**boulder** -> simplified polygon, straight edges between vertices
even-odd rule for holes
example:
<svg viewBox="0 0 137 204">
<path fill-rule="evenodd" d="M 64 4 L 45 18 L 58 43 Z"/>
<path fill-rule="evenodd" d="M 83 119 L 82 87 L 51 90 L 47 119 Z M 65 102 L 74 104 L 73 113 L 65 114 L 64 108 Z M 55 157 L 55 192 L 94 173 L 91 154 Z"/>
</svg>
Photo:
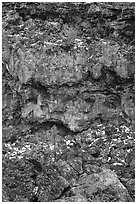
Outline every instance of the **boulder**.
<svg viewBox="0 0 137 204">
<path fill-rule="evenodd" d="M 103 168 L 101 173 L 95 173 L 91 175 L 86 175 L 79 178 L 76 185 L 78 186 L 72 188 L 75 195 L 79 194 L 83 195 L 88 198 L 88 201 L 93 202 L 132 202 L 132 199 L 129 194 L 127 190 L 122 184 L 119 180 L 116 174 L 112 171 L 108 169 Z"/>
</svg>

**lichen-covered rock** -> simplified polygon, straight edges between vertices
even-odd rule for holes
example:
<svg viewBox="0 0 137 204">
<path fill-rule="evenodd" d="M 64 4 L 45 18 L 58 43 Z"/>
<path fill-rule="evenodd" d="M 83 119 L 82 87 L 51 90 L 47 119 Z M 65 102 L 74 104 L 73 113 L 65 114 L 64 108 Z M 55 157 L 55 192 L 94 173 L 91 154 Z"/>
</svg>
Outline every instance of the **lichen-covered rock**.
<svg viewBox="0 0 137 204">
<path fill-rule="evenodd" d="M 24 104 L 24 108 L 22 110 L 22 116 L 23 118 L 27 118 L 30 122 L 31 120 L 36 121 L 59 121 L 63 123 L 65 125 L 71 130 L 76 131 L 80 131 L 88 127 L 92 120 L 96 119 L 97 117 L 101 115 L 104 120 L 111 118 L 115 115 L 119 115 L 120 111 L 121 113 L 120 106 L 120 98 L 111 96 L 111 100 L 103 94 L 90 94 L 89 96 L 85 96 L 83 94 L 79 96 L 77 96 L 75 92 L 73 94 L 69 89 L 65 97 L 64 92 L 64 90 L 57 90 L 56 95 L 51 95 L 51 97 L 47 98 L 41 95 L 37 96 L 36 97 L 36 104 L 33 103 L 35 102 L 30 102 L 26 104 Z M 84 96 L 84 100 L 83 99 Z"/>
<path fill-rule="evenodd" d="M 58 43 L 48 42 L 44 42 L 44 44 L 38 52 L 35 46 L 32 50 L 31 45 L 30 43 L 30 49 L 22 48 L 17 48 L 11 55 L 9 62 L 9 66 L 11 71 L 13 75 L 17 75 L 18 76 L 21 83 L 26 83 L 32 78 L 36 80 L 34 81 L 39 81 L 42 85 L 47 86 L 58 84 L 68 83 L 73 84 L 71 83 L 76 83 L 83 78 L 84 73 L 86 73 L 88 69 L 87 65 L 88 63 L 87 58 L 88 60 L 88 53 L 86 50 L 86 45 L 80 40 L 82 39 L 76 39 L 70 47 L 67 53 L 64 49 L 60 48 L 64 45 Z"/>
<path fill-rule="evenodd" d="M 59 198 L 64 189 L 65 189 L 69 187 L 69 182 L 63 177 L 59 175 L 59 174 L 54 167 L 50 166 L 45 166 L 43 174 L 38 176 L 37 178 L 37 182 L 40 189 L 40 192 L 38 197 L 38 201 L 41 202 L 46 202 L 51 201 L 55 199 Z"/>
<path fill-rule="evenodd" d="M 135 61 L 135 4 L 131 2 L 98 2 L 84 3 L 62 2 L 58 3 L 18 2 L 4 2 L 2 6 L 2 100 L 3 143 L 2 145 L 3 161 L 3 201 L 10 202 L 90 202 L 116 201 L 129 202 L 135 200 L 135 131 L 135 118 L 134 114 L 135 98 L 134 83 Z"/>
<path fill-rule="evenodd" d="M 7 193 L 2 194 L 4 195 L 3 202 L 8 196 L 8 201 L 12 201 L 17 202 L 22 201 L 28 202 L 31 197 L 33 190 L 35 186 L 33 179 L 31 177 L 32 167 L 28 162 L 21 160 L 16 159 L 12 160 L 7 158 L 3 163 L 3 183 L 4 181 L 3 190 Z M 7 167 L 8 164 L 8 169 Z M 20 187 L 21 185 L 21 189 Z"/>
<path fill-rule="evenodd" d="M 77 183 L 77 187 L 73 187 L 73 190 L 75 194 L 81 194 L 88 198 L 88 201 L 101 202 L 111 202 L 115 201 L 120 202 L 131 202 L 132 200 L 128 192 L 125 187 L 121 184 L 117 177 L 115 173 L 107 169 L 102 169 L 102 172 L 98 173 L 95 173 L 91 175 L 86 176 L 86 175 L 78 179 Z"/>
<path fill-rule="evenodd" d="M 106 70 L 110 70 L 116 72 L 116 74 L 122 78 L 129 78 L 133 76 L 134 72 L 134 65 L 132 60 L 132 62 L 129 60 L 127 59 L 130 59 L 130 53 L 127 51 L 133 48 L 129 44 L 128 48 L 123 46 L 122 48 L 117 42 L 116 44 L 116 42 L 100 40 L 100 41 L 93 45 L 90 51 L 91 55 L 90 60 L 91 65 L 91 69 L 90 70 L 93 75 L 94 78 L 96 79 L 100 77 L 101 77 L 101 69 L 103 73 L 103 69 L 105 66 Z M 134 58 L 134 54 L 132 57 Z"/>
</svg>

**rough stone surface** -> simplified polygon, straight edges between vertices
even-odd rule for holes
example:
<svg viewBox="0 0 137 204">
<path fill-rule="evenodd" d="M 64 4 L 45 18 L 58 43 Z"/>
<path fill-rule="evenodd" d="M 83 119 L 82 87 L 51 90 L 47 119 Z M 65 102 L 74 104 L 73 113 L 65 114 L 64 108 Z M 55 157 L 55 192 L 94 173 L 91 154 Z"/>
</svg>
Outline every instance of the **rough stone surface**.
<svg viewBox="0 0 137 204">
<path fill-rule="evenodd" d="M 135 4 L 131 2 L 104 2 L 82 3 L 60 2 L 56 3 L 20 2 L 4 2 L 2 6 L 2 120 L 3 130 L 2 134 L 3 146 L 3 201 L 8 202 L 99 202 L 109 201 L 128 202 L 135 200 L 135 133 L 135 88 L 134 84 L 135 66 Z"/>
<path fill-rule="evenodd" d="M 102 172 L 93 174 L 88 176 L 86 175 L 78 179 L 77 187 L 74 187 L 73 190 L 75 194 L 84 194 L 88 199 L 88 201 L 96 202 L 100 201 L 105 202 L 109 201 L 114 202 L 131 202 L 132 200 L 128 192 L 125 187 L 121 184 L 116 175 L 116 174 L 108 169 L 102 169 Z M 110 199 L 111 197 L 111 201 Z"/>
</svg>

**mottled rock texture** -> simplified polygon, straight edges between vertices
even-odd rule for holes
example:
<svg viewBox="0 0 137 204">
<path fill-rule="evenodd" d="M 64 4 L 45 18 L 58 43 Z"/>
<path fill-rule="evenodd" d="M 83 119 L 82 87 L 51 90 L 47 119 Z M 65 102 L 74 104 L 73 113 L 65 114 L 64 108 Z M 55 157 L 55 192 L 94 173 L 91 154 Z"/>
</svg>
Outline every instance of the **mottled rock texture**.
<svg viewBox="0 0 137 204">
<path fill-rule="evenodd" d="M 77 202 L 88 201 L 92 202 L 107 201 L 129 202 L 134 200 L 134 148 L 135 96 L 134 80 L 135 68 L 135 4 L 130 2 L 108 3 L 95 2 L 91 3 L 72 3 L 68 2 L 60 3 L 38 3 L 24 2 L 8 3 L 4 2 L 2 8 L 2 78 L 3 138 L 3 201 L 25 202 L 32 201 L 44 202 L 51 201 L 73 201 Z M 19 176 L 18 183 L 10 184 L 15 178 Z M 86 192 L 82 191 L 86 186 Z M 23 173 L 23 180 L 20 179 Z"/>
</svg>

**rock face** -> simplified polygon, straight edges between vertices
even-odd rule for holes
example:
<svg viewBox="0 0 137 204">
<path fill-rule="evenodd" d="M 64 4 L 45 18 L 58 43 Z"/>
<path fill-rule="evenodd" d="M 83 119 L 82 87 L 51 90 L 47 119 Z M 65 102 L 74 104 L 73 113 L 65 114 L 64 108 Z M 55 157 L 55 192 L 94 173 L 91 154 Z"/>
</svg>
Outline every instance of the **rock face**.
<svg viewBox="0 0 137 204">
<path fill-rule="evenodd" d="M 74 187 L 74 193 L 79 194 L 85 194 L 87 198 L 88 196 L 88 201 L 96 202 L 100 201 L 104 202 L 105 201 L 110 201 L 110 196 L 111 198 L 111 202 L 124 202 L 126 201 L 131 202 L 132 200 L 129 195 L 127 190 L 126 189 L 120 182 L 117 177 L 115 173 L 107 169 L 102 169 L 103 171 L 99 173 L 95 173 L 91 175 L 87 176 L 84 176 L 78 180 L 78 186 L 76 187 Z"/>
<path fill-rule="evenodd" d="M 24 22 L 21 21 L 21 17 L 17 16 L 14 20 L 20 20 L 21 26 L 26 26 L 25 30 L 22 29 L 22 35 L 14 34 L 13 39 L 15 40 L 14 47 L 11 48 L 12 44 L 3 44 L 4 49 L 3 56 L 3 60 L 6 64 L 11 75 L 18 77 L 19 82 L 23 96 L 24 102 L 24 106 L 22 109 L 22 117 L 24 118 L 28 117 L 30 121 L 29 114 L 32 113 L 33 121 L 60 121 L 70 129 L 74 131 L 80 131 L 84 128 L 86 128 L 90 121 L 96 119 L 99 115 L 106 119 L 114 115 L 119 115 L 121 106 L 121 93 L 116 93 L 117 87 L 122 85 L 122 82 L 124 82 L 132 80 L 134 73 L 134 62 L 130 56 L 134 57 L 134 53 L 128 51 L 132 50 L 133 46 L 129 44 L 122 45 L 114 40 L 104 39 L 99 39 L 97 40 L 90 38 L 90 43 L 87 44 L 89 37 L 82 38 L 78 36 L 80 33 L 78 23 L 75 29 L 73 25 L 63 24 L 62 26 L 59 20 L 45 21 L 39 20 L 40 25 L 35 19 L 29 19 Z M 128 112 L 134 112 L 133 107 L 129 110 L 124 110 L 129 117 L 134 118 L 133 113 Z M 6 41 L 10 34 L 4 30 L 2 31 L 7 34 L 2 36 Z M 89 22 L 85 22 L 90 24 L 90 16 L 91 8 L 89 8 Z M 51 31 L 47 36 L 46 32 L 50 29 Z M 88 25 L 86 30 L 91 31 Z M 109 11 L 114 9 L 110 7 L 108 7 Z M 8 59 L 6 53 L 10 53 Z M 41 26 L 45 26 L 43 31 Z M 24 46 L 22 45 L 21 40 L 23 41 Z M 115 22 L 111 21 L 110 25 Z M 30 101 L 26 103 L 27 99 Z M 56 36 L 53 38 L 53 34 Z M 84 26 L 84 21 L 82 25 Z M 26 86 L 26 88 L 21 87 Z"/>
<path fill-rule="evenodd" d="M 39 52 L 34 46 L 33 50 L 31 47 L 23 50 L 20 48 L 11 56 L 10 63 L 9 65 L 11 69 L 12 73 L 18 76 L 21 83 L 26 83 L 32 78 L 36 81 L 40 82 L 43 86 L 60 85 L 66 83 L 75 83 L 82 79 L 83 75 L 87 72 L 88 69 L 86 65 L 87 63 L 88 54 L 85 49 L 85 47 L 81 41 L 79 40 L 81 39 L 75 39 L 74 43 L 73 41 L 73 46 L 69 44 L 69 52 L 65 51 L 65 47 L 63 47 L 63 43 L 62 42 L 58 43 L 50 42 L 51 41 L 46 42 L 44 41 Z"/>
<path fill-rule="evenodd" d="M 134 182 L 133 177 L 125 181 L 124 185 L 132 191 L 130 196 L 125 187 L 120 182 L 118 177 L 109 169 L 104 170 L 96 164 L 97 163 L 107 163 L 109 156 L 113 161 L 113 156 L 116 157 L 116 153 L 111 146 L 111 141 L 117 140 L 115 133 L 120 134 L 116 129 L 125 125 L 130 126 L 131 132 L 129 138 L 126 134 L 130 134 L 125 127 L 125 137 L 132 141 L 126 143 L 132 148 L 134 138 L 132 129 L 135 121 L 134 111 L 135 112 L 134 76 L 135 72 L 134 39 L 134 26 L 135 16 L 134 3 L 62 3 L 3 3 L 3 20 L 2 53 L 3 95 L 2 99 L 3 117 L 3 142 L 13 144 L 20 140 L 22 146 L 32 144 L 34 152 L 27 148 L 27 152 L 21 153 L 16 153 L 15 155 L 28 160 L 32 159 L 37 160 L 42 164 L 42 168 L 41 172 L 37 173 L 36 167 L 33 179 L 27 173 L 26 177 L 31 183 L 34 178 L 36 186 L 31 185 L 32 189 L 28 187 L 30 193 L 33 198 L 41 202 L 52 201 L 119 201 L 123 202 L 131 201 L 133 197 L 133 189 L 131 186 Z M 7 198 L 4 190 L 4 200 L 16 201 L 31 201 L 28 196 L 20 195 L 14 200 L 14 196 L 9 194 Z M 95 127 L 100 128 L 103 123 L 105 127 L 98 135 L 98 140 L 92 131 Z M 110 155 L 106 155 L 108 151 L 107 145 L 102 149 L 102 137 L 108 138 L 103 140 L 108 142 Z M 56 177 L 48 180 L 48 173 L 44 170 L 49 168 Z M 124 150 L 127 149 L 121 139 L 120 144 L 124 145 L 125 149 L 120 150 L 120 157 L 129 154 Z M 91 144 L 95 142 L 95 144 L 87 147 L 88 151 L 84 149 L 86 145 L 86 140 Z M 108 165 L 113 170 L 116 166 L 114 161 Z M 111 198 L 104 193 L 108 189 L 112 194 Z M 91 166 L 90 160 L 95 160 L 95 166 Z M 13 158 L 11 154 L 6 153 L 6 160 L 9 157 Z M 101 173 L 94 172 L 97 168 L 101 168 Z M 60 173 L 56 172 L 52 165 L 52 161 L 56 168 Z M 126 162 L 119 165 L 128 165 L 125 158 L 122 159 Z M 5 146 L 5 152 L 9 151 L 9 146 Z M 80 179 L 79 175 L 86 173 L 87 174 Z M 118 149 L 119 142 L 113 145 Z M 69 192 L 71 196 L 66 195 L 64 192 Z M 76 182 L 79 187 L 73 187 Z M 108 176 L 110 183 L 105 180 Z M 52 188 L 47 188 L 48 183 Z M 33 164 L 32 169 L 27 171 L 33 171 L 33 165 L 38 166 Z M 56 183 L 55 187 L 50 183 Z M 82 192 L 86 186 L 86 192 Z M 97 177 L 100 179 L 96 182 Z"/>
</svg>

